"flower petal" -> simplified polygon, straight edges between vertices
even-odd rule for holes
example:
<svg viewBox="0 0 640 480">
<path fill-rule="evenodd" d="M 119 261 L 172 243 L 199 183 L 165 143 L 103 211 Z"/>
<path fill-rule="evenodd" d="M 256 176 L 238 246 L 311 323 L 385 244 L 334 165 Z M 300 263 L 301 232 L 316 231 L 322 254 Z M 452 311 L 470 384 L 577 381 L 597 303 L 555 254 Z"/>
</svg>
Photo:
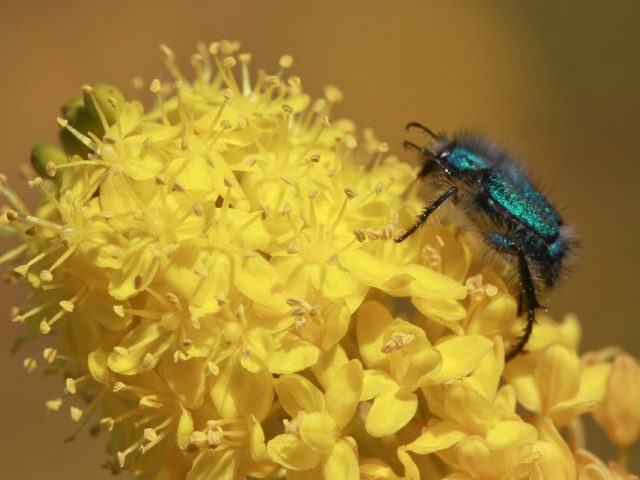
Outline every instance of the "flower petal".
<svg viewBox="0 0 640 480">
<path fill-rule="evenodd" d="M 266 369 L 253 373 L 243 368 L 237 358 L 237 353 L 221 365 L 219 374 L 212 383 L 210 394 L 214 404 L 223 417 L 234 418 L 240 416 L 254 415 L 257 419 L 263 419 L 270 409 L 273 398 L 272 376 Z"/>
<path fill-rule="evenodd" d="M 351 480 L 360 480 L 360 474 L 357 454 L 355 446 L 355 442 L 351 442 L 343 438 L 335 445 L 327 459 L 322 462 L 322 471 L 324 480 L 334 480 L 338 479 Z"/>
<path fill-rule="evenodd" d="M 533 443 L 537 438 L 537 433 L 536 428 L 532 425 L 520 420 L 505 420 L 497 423 L 488 430 L 485 437 L 488 447 L 497 449 L 506 448 L 516 445 L 520 445 Z"/>
<path fill-rule="evenodd" d="M 363 388 L 363 372 L 361 363 L 354 358 L 337 373 L 325 392 L 326 408 L 335 421 L 338 429 L 342 430 L 350 422 L 357 407 Z"/>
<path fill-rule="evenodd" d="M 312 412 L 300 417 L 298 425 L 298 429 L 300 437 L 307 445 L 315 451 L 325 454 L 329 453 L 333 448 L 339 436 L 339 432 L 336 427 L 334 419 L 328 413 Z"/>
<path fill-rule="evenodd" d="M 431 421 L 417 439 L 406 445 L 406 449 L 421 455 L 425 455 L 445 449 L 457 444 L 460 440 L 466 436 L 465 432 L 461 429 L 457 423 L 450 421 Z"/>
<path fill-rule="evenodd" d="M 281 434 L 270 440 L 267 444 L 267 451 L 269 455 L 273 460 L 287 469 L 298 470 L 309 470 L 313 468 L 320 462 L 321 458 L 320 453 L 313 450 L 297 436 L 290 434 Z"/>
<path fill-rule="evenodd" d="M 398 391 L 394 393 L 381 395 L 375 398 L 366 420 L 365 427 L 367 432 L 374 437 L 381 437 L 395 433 L 407 424 L 413 418 L 418 404 L 417 396 L 415 393 Z"/>
<path fill-rule="evenodd" d="M 235 480 L 237 477 L 237 470 L 238 466 L 236 454 L 232 448 L 227 450 L 207 450 L 200 453 L 196 458 L 191 469 L 187 475 L 185 480 L 208 480 L 213 478 L 223 480 Z"/>
<path fill-rule="evenodd" d="M 459 379 L 469 374 L 473 369 L 477 367 L 484 356 L 493 347 L 493 342 L 485 337 L 476 335 L 469 335 L 467 336 L 460 336 L 450 337 L 435 345 L 436 350 L 441 354 L 442 362 L 439 368 L 429 373 L 426 378 L 429 383 L 443 383 Z"/>
<path fill-rule="evenodd" d="M 388 362 L 388 356 L 381 351 L 384 343 L 383 335 L 387 327 L 393 320 L 387 309 L 380 303 L 373 301 L 367 301 L 359 308 L 357 316 L 357 335 L 359 350 L 365 364 L 368 368 L 387 370 Z"/>
<path fill-rule="evenodd" d="M 297 374 L 282 375 L 275 382 L 274 387 L 279 399 L 280 403 L 284 409 L 291 417 L 295 417 L 299 412 L 303 411 L 308 413 L 321 411 L 325 411 L 325 402 L 324 397 L 321 391 L 307 379 Z"/>
</svg>

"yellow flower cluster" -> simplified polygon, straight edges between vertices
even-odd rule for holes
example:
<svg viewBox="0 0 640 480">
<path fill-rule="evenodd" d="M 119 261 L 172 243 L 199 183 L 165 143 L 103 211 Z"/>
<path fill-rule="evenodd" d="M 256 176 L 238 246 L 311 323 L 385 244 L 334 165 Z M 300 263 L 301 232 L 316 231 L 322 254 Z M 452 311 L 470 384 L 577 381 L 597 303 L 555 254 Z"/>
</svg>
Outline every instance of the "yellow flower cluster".
<svg viewBox="0 0 640 480">
<path fill-rule="evenodd" d="M 624 450 L 638 439 L 640 394 L 637 361 L 622 356 L 611 365 L 607 352 L 578 357 L 579 326 L 572 316 L 558 324 L 542 316 L 525 353 L 504 367 L 504 343 L 513 342 L 523 325 L 507 283 L 509 264 L 487 261 L 477 237 L 454 226 L 433 223 L 402 245 L 392 241 L 421 208 L 412 165 L 398 161 L 368 130 L 358 137 L 350 120 L 330 120 L 331 111 L 342 95 L 335 87 L 327 87 L 323 98 L 313 101 L 303 92 L 299 78 L 285 74 L 294 60 L 283 55 L 278 73 L 251 75 L 250 54 L 238 52 L 238 44 L 226 41 L 201 47 L 192 58 L 196 80 L 187 81 L 167 46 L 160 48 L 172 81 L 150 83 L 156 104 L 149 112 L 108 85 L 83 86 L 82 96 L 66 104 L 59 122 L 64 152 L 43 142 L 35 146 L 31 160 L 40 175 L 29 182 L 42 192 L 42 202 L 33 214 L 3 182 L 0 191 L 13 204 L 4 211 L 2 227 L 20 236 L 22 243 L 2 257 L 17 264 L 10 275 L 26 279 L 35 292 L 31 309 L 14 308 L 13 321 L 27 324 L 35 335 L 56 336 L 56 347 L 45 348 L 42 360 L 25 359 L 27 369 L 59 370 L 66 378 L 64 396 L 46 403 L 54 411 L 66 404 L 74 421 L 110 432 L 111 469 L 127 469 L 140 478 L 201 480 L 259 478 L 347 480 L 370 479 L 632 479 L 622 465 L 606 465 L 581 447 L 578 423 L 581 414 L 599 408 L 596 418 Z M 634 382 L 635 391 L 616 394 L 621 382 Z M 559 429 L 572 433 L 566 441 Z"/>
</svg>

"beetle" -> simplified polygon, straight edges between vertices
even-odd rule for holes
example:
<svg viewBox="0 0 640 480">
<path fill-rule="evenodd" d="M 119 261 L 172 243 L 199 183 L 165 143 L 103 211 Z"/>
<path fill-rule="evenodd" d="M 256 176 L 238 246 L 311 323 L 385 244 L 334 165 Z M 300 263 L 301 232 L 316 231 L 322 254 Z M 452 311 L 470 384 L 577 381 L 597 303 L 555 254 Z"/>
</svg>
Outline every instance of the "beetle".
<svg viewBox="0 0 640 480">
<path fill-rule="evenodd" d="M 524 349 L 532 333 L 536 310 L 541 307 L 538 298 L 553 287 L 566 267 L 568 255 L 576 248 L 576 242 L 571 228 L 565 224 L 558 211 L 533 184 L 515 158 L 486 137 L 476 133 L 464 132 L 449 136 L 434 132 L 420 123 L 410 122 L 405 129 L 418 128 L 431 138 L 433 145 L 429 147 L 419 146 L 409 141 L 403 143 L 404 147 L 415 151 L 419 154 L 422 164 L 417 179 L 429 178 L 440 192 L 431 203 L 424 208 L 410 228 L 394 240 L 399 244 L 412 236 L 440 206 L 449 201 L 464 212 L 465 216 L 489 248 L 510 258 L 517 268 L 520 288 L 518 315 L 526 310 L 526 325 L 522 334 L 505 356 L 506 361 L 512 360 Z"/>
</svg>

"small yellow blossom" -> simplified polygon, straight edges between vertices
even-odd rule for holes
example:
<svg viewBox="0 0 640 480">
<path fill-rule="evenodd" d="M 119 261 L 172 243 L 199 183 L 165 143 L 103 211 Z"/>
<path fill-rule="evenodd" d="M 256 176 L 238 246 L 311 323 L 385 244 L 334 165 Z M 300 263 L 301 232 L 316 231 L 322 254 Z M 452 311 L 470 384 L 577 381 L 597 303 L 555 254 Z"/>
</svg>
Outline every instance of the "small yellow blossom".
<svg viewBox="0 0 640 480">
<path fill-rule="evenodd" d="M 576 463 L 578 470 L 578 480 L 638 480 L 640 477 L 631 473 L 624 467 L 616 463 L 611 461 L 606 464 L 593 454 L 583 449 L 578 449 L 575 453 Z"/>
<path fill-rule="evenodd" d="M 356 411 L 358 400 L 361 394 L 363 374 L 361 364 L 356 360 L 352 360 L 341 368 L 332 379 L 330 384 L 324 393 L 305 378 L 297 374 L 283 375 L 274 384 L 282 407 L 290 416 L 292 420 L 284 420 L 285 433 L 278 435 L 267 443 L 267 449 L 271 457 L 282 466 L 291 470 L 305 472 L 301 478 L 336 479 L 355 480 L 359 478 L 358 460 L 356 443 L 351 437 L 343 436 L 341 432 L 348 425 Z"/>
<path fill-rule="evenodd" d="M 625 353 L 619 353 L 613 360 L 611 371 L 608 378 L 606 392 L 602 403 L 593 413 L 594 418 L 603 428 L 610 440 L 620 448 L 627 449 L 638 440 L 640 433 L 640 382 L 640 365 L 636 359 Z"/>
<path fill-rule="evenodd" d="M 518 399 L 525 408 L 542 416 L 549 416 L 558 427 L 562 427 L 581 414 L 595 409 L 605 394 L 605 383 L 611 366 L 603 362 L 583 365 L 575 352 L 563 344 L 557 343 L 528 356 L 515 359 L 505 368 L 505 377 L 515 388 Z"/>
<path fill-rule="evenodd" d="M 491 347 L 491 342 L 484 337 L 474 336 L 455 337 L 444 339 L 436 346 L 431 346 L 423 330 L 416 326 L 400 319 L 393 319 L 381 304 L 373 302 L 364 304 L 359 310 L 357 328 L 357 336 L 361 354 L 366 364 L 371 369 L 365 371 L 365 386 L 361 400 L 374 400 L 366 421 L 366 428 L 368 433 L 375 437 L 390 435 L 406 425 L 414 416 L 418 402 L 418 397 L 415 391 L 426 385 L 447 382 L 464 377 L 475 368 L 483 356 Z"/>
</svg>

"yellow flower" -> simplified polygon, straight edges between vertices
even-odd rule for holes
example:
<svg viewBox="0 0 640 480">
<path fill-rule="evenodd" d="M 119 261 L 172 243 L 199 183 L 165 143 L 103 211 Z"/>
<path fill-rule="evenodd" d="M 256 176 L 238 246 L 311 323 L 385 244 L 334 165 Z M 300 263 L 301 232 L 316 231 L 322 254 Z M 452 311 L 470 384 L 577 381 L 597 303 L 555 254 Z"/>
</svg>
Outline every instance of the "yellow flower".
<svg viewBox="0 0 640 480">
<path fill-rule="evenodd" d="M 622 429 L 619 418 L 634 419 L 634 400 L 621 401 L 617 386 L 634 378 L 621 359 L 611 377 L 604 361 L 577 358 L 580 328 L 573 316 L 558 324 L 541 314 L 526 352 L 505 369 L 504 346 L 520 333 L 516 301 L 507 282 L 513 273 L 509 261 L 490 261 L 478 236 L 452 224 L 432 222 L 402 245 L 393 241 L 424 205 L 414 189 L 415 169 L 389 153 L 389 147 L 366 130 L 359 134 L 351 121 L 332 117 L 342 96 L 336 87 L 326 87 L 322 98 L 313 101 L 303 90 L 300 78 L 288 75 L 294 59 L 283 55 L 275 73 L 251 75 L 251 55 L 239 52 L 239 43 L 224 41 L 200 46 L 191 59 L 196 75 L 192 81 L 178 67 L 174 53 L 164 45 L 160 49 L 171 80 L 148 82 L 154 104 L 147 108 L 110 85 L 83 86 L 80 96 L 63 105 L 60 119 L 62 150 L 42 141 L 34 146 L 31 160 L 37 175 L 28 184 L 42 195 L 38 207 L 30 210 L 0 175 L 0 193 L 9 203 L 0 214 L 0 230 L 16 235 L 22 243 L 0 256 L 0 261 L 14 263 L 8 279 L 25 279 L 34 293 L 29 308 L 12 307 L 12 320 L 29 328 L 24 341 L 49 337 L 41 359 L 25 358 L 26 371 L 56 371 L 64 376 L 65 396 L 45 402 L 50 411 L 67 407 L 74 422 L 108 432 L 112 471 L 128 470 L 139 479 L 172 480 L 268 478 L 310 479 L 467 480 L 522 478 L 620 478 L 622 470 L 574 458 L 557 429 L 597 406 L 609 377 L 606 403 L 596 415 L 621 446 L 638 437 L 632 420 Z M 516 408 L 516 401 L 541 416 L 532 425 Z"/>
<path fill-rule="evenodd" d="M 563 344 L 557 343 L 549 346 L 545 349 L 525 357 L 517 358 L 505 368 L 505 378 L 516 390 L 518 399 L 525 408 L 542 416 L 549 416 L 559 428 L 564 426 L 582 413 L 595 409 L 605 394 L 605 384 L 610 368 L 608 364 L 601 362 L 593 364 L 582 365 L 576 353 Z"/>
<path fill-rule="evenodd" d="M 615 356 L 607 382 L 606 392 L 602 403 L 593 413 L 595 420 L 601 425 L 612 442 L 622 449 L 626 449 L 636 442 L 640 434 L 640 390 L 640 365 L 636 359 L 625 353 L 620 353 Z"/>
<path fill-rule="evenodd" d="M 357 336 L 361 354 L 365 363 L 370 369 L 365 371 L 365 386 L 361 400 L 374 400 L 367 416 L 366 425 L 367 432 L 375 437 L 390 435 L 406 425 L 415 415 L 418 402 L 418 397 L 415 391 L 426 385 L 451 381 L 465 376 L 474 369 L 491 346 L 491 341 L 483 337 L 475 336 L 454 337 L 445 339 L 435 347 L 431 346 L 423 330 L 416 326 L 400 319 L 393 319 L 382 305 L 376 302 L 367 302 L 358 311 Z"/>
<path fill-rule="evenodd" d="M 492 401 L 461 380 L 439 389 L 428 396 L 430 407 L 442 415 L 443 420 L 430 420 L 419 437 L 406 446 L 406 450 L 422 455 L 436 452 L 448 462 L 458 466 L 475 478 L 503 478 L 509 475 L 514 475 L 514 469 L 531 462 L 526 462 L 531 444 L 538 438 L 535 427 L 522 421 L 513 411 L 515 404 L 508 388 L 501 389 Z M 495 472 L 496 476 L 492 477 L 488 472 Z"/>
<path fill-rule="evenodd" d="M 271 457 L 284 467 L 290 470 L 304 472 L 294 478 L 310 478 L 357 480 L 359 476 L 357 449 L 354 439 L 340 433 L 353 418 L 362 389 L 362 367 L 358 361 L 352 360 L 338 371 L 324 393 L 305 378 L 297 374 L 283 375 L 274 384 L 281 405 L 292 419 L 284 421 L 285 433 L 278 435 L 267 443 L 267 449 Z"/>
<path fill-rule="evenodd" d="M 571 480 L 576 479 L 576 466 L 570 449 L 552 422 L 550 418 L 544 418 L 540 425 L 540 440 L 533 445 L 533 451 L 535 454 L 534 468 L 532 478 L 536 479 Z"/>
<path fill-rule="evenodd" d="M 640 477 L 631 473 L 625 468 L 615 462 L 610 461 L 606 464 L 592 453 L 582 449 L 578 449 L 575 453 L 577 468 L 578 466 L 578 480 L 638 480 Z"/>
</svg>

